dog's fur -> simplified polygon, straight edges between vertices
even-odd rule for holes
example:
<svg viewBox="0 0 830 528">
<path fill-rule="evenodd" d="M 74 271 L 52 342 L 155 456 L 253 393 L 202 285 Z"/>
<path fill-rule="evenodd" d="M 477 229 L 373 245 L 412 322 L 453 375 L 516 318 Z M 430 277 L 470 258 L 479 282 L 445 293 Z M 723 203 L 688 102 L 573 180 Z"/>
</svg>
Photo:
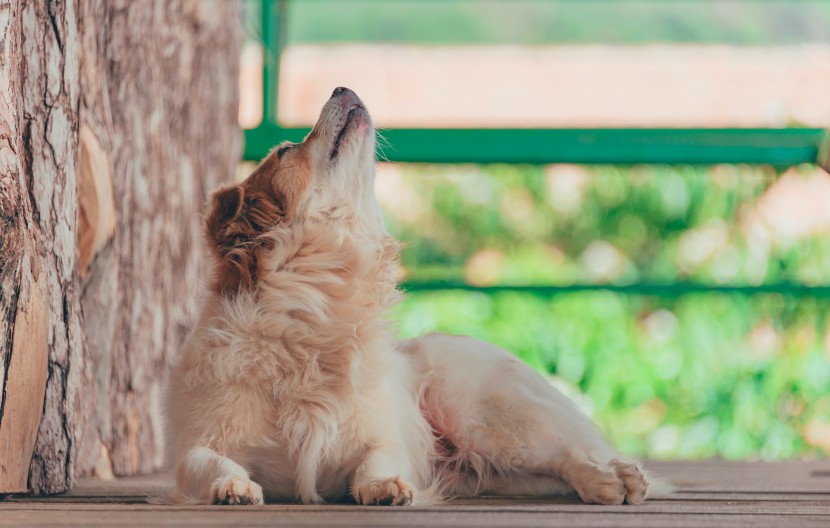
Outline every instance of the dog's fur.
<svg viewBox="0 0 830 528">
<path fill-rule="evenodd" d="M 355 93 L 339 87 L 323 109 L 318 123 L 303 143 L 283 146 L 271 153 L 245 182 L 216 191 L 206 225 L 207 239 L 216 261 L 210 294 L 200 319 L 171 370 L 166 405 L 176 468 L 177 499 L 223 504 L 258 504 L 268 500 L 314 503 L 352 499 L 361 504 L 425 504 L 450 496 L 481 493 L 550 495 L 576 492 L 585 502 L 607 504 L 642 503 L 649 485 L 636 465 L 621 461 L 593 424 L 547 382 L 505 350 L 470 338 L 434 334 L 401 343 L 386 315 L 400 298 L 395 281 L 398 243 L 384 231 L 382 213 L 373 193 L 375 132 L 369 115 Z"/>
</svg>

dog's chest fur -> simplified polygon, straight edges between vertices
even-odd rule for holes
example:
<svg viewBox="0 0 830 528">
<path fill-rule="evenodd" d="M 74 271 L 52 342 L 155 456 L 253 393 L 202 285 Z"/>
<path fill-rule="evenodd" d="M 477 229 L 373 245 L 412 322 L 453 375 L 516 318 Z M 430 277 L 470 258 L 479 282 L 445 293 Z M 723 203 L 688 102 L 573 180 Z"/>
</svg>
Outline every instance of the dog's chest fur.
<svg viewBox="0 0 830 528">
<path fill-rule="evenodd" d="M 398 249 L 393 238 L 373 238 L 312 224 L 293 231 L 295 239 L 275 241 L 273 251 L 283 258 L 267 259 L 278 264 L 260 269 L 256 288 L 229 296 L 217 296 L 217 303 L 206 312 L 190 340 L 180 363 L 171 371 L 184 382 L 181 409 L 190 413 L 208 409 L 215 416 L 203 431 L 192 431 L 209 445 L 222 446 L 237 459 L 248 461 L 276 498 L 294 499 L 299 480 L 313 478 L 315 488 L 327 498 L 338 498 L 347 492 L 347 474 L 361 459 L 360 451 L 368 447 L 362 438 L 369 421 L 363 417 L 383 410 L 371 408 L 374 400 L 390 399 L 381 383 L 406 358 L 392 351 L 396 345 L 393 331 L 386 320 L 386 312 L 398 299 L 394 276 Z M 200 423 L 191 416 L 184 423 Z M 224 424 L 221 430 L 214 428 L 217 421 Z"/>
</svg>

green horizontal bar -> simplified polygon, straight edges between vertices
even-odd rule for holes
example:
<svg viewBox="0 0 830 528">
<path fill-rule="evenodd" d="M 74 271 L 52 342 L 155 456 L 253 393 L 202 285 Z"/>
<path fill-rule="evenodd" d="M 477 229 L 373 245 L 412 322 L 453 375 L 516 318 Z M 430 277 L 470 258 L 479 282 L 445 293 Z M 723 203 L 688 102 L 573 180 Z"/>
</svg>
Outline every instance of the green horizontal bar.
<svg viewBox="0 0 830 528">
<path fill-rule="evenodd" d="M 803 163 L 815 163 L 825 132 L 817 128 L 755 129 L 704 129 L 604 128 L 600 129 L 392 129 L 381 132 L 389 144 L 379 156 L 395 162 L 456 163 L 519 163 L 536 164 L 559 163 L 594 164 L 675 164 L 708 165 L 724 163 L 745 164 L 762 164 L 786 167 Z M 282 140 L 301 141 L 308 132 L 309 128 L 284 128 L 266 124 L 256 129 L 245 131 L 245 160 L 260 160 Z"/>
<path fill-rule="evenodd" d="M 429 282 L 406 282 L 402 284 L 402 290 L 410 292 L 437 291 L 471 291 L 489 294 L 504 292 L 516 292 L 550 296 L 567 293 L 593 291 L 608 291 L 617 293 L 665 297 L 675 297 L 691 293 L 724 293 L 748 295 L 761 294 L 784 294 L 799 297 L 810 297 L 823 298 L 830 297 L 830 286 L 808 286 L 796 283 L 781 283 L 762 285 L 709 285 L 697 283 L 671 283 L 665 284 L 639 283 L 622 285 L 602 284 L 540 285 L 510 285 L 476 286 L 461 282 L 445 281 L 431 281 Z"/>
</svg>

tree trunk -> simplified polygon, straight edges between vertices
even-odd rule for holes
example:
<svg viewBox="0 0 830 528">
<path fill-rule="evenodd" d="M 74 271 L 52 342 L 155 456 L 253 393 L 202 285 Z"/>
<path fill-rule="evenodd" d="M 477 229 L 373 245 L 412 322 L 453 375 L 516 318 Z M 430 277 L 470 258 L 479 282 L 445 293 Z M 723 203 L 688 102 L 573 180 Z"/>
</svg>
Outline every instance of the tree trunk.
<svg viewBox="0 0 830 528">
<path fill-rule="evenodd" d="M 200 220 L 208 191 L 231 178 L 240 150 L 237 111 L 239 16 L 236 2 L 193 0 L 132 1 L 128 0 L 0 0 L 0 387 L 0 493 L 28 489 L 39 494 L 66 491 L 77 475 L 96 474 L 102 477 L 149 472 L 163 464 L 163 439 L 158 406 L 166 356 L 179 346 L 194 317 L 194 303 L 204 275 Z"/>
</svg>

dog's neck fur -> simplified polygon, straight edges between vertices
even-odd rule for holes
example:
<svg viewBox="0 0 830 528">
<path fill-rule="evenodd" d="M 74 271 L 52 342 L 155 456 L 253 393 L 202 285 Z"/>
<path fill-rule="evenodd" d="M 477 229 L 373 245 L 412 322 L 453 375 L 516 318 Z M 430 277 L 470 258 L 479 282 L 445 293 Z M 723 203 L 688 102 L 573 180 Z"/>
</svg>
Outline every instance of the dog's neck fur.
<svg viewBox="0 0 830 528">
<path fill-rule="evenodd" d="M 316 327 L 304 338 L 322 354 L 347 342 L 365 342 L 366 336 L 360 335 L 368 326 L 373 328 L 386 319 L 387 311 L 399 301 L 395 278 L 398 252 L 398 244 L 390 235 L 377 236 L 356 222 L 344 221 L 338 228 L 332 229 L 332 222 L 312 217 L 290 230 L 286 238 L 277 238 L 258 280 L 258 302 L 269 312 L 289 314 L 294 320 Z"/>
<path fill-rule="evenodd" d="M 323 385 L 353 388 L 366 380 L 347 366 L 355 360 L 355 354 L 372 355 L 374 350 L 394 346 L 395 332 L 388 320 L 388 311 L 401 299 L 395 283 L 399 243 L 385 232 L 355 221 L 351 215 L 344 215 L 342 223 L 334 229 L 329 219 L 310 217 L 288 229 L 276 229 L 268 235 L 272 242 L 258 269 L 254 287 L 221 294 L 220 324 L 210 333 L 217 336 L 232 332 L 260 334 L 263 340 L 272 343 L 281 375 L 273 377 L 275 390 L 285 397 L 302 397 L 301 392 Z M 274 376 L 274 372 L 266 369 L 257 373 L 249 372 L 244 375 Z M 249 328 L 254 321 L 261 321 L 261 331 Z"/>
</svg>

